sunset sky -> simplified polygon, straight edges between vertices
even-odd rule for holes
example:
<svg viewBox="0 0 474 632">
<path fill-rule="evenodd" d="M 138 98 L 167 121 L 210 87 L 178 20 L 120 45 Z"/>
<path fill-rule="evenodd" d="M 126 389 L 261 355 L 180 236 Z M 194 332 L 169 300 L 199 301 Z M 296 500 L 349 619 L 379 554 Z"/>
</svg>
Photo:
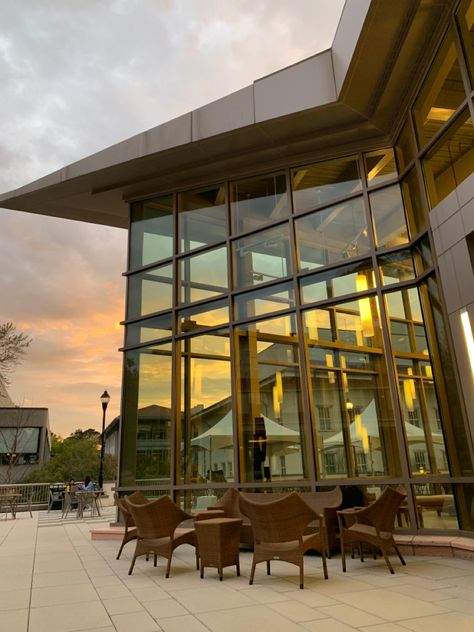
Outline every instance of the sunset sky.
<svg viewBox="0 0 474 632">
<path fill-rule="evenodd" d="M 0 192 L 9 191 L 101 149 L 236 90 L 269 73 L 329 47 L 345 0 L 0 0 L 0 74 L 2 89 L 0 104 Z M 126 267 L 126 231 L 0 209 L 0 322 L 12 321 L 33 340 L 23 364 L 13 374 L 8 391 L 17 405 L 49 408 L 51 430 L 65 437 L 77 428 L 100 427 L 102 414 L 99 397 L 105 388 L 111 395 L 106 421 L 119 414 L 123 332 L 119 323 L 124 317 L 124 281 L 121 275 Z"/>
</svg>

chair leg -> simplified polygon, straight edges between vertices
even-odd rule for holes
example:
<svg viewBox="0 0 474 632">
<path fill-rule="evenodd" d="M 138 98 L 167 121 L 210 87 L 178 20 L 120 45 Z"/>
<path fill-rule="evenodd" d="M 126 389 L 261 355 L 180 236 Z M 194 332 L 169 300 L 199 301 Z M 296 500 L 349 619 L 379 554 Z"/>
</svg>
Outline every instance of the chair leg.
<svg viewBox="0 0 474 632">
<path fill-rule="evenodd" d="M 402 564 L 402 565 L 406 565 L 406 563 L 399 550 L 398 547 L 394 546 L 395 550 Z"/>
<path fill-rule="evenodd" d="M 240 576 L 240 562 L 241 561 L 237 560 L 236 567 L 236 572 L 237 576 Z"/>
<path fill-rule="evenodd" d="M 345 551 L 345 547 L 342 535 L 342 533 L 341 532 L 340 542 L 341 554 L 342 568 L 343 572 L 346 572 L 346 562 Z"/>
<path fill-rule="evenodd" d="M 125 542 L 121 542 L 123 543 L 121 545 L 118 553 L 116 559 L 119 560 L 120 556 L 125 544 Z"/>
<path fill-rule="evenodd" d="M 199 553 L 197 548 L 197 546 L 195 550 L 196 562 L 196 570 L 199 570 Z"/>
<path fill-rule="evenodd" d="M 304 589 L 304 563 L 302 559 L 299 566 L 300 574 L 300 589 Z"/>
<path fill-rule="evenodd" d="M 157 565 L 157 554 L 154 554 L 154 567 L 158 566 Z"/>
<path fill-rule="evenodd" d="M 252 564 L 251 572 L 249 580 L 249 585 L 252 585 L 253 583 L 255 571 L 256 564 L 255 559 L 253 559 Z"/>
<path fill-rule="evenodd" d="M 328 577 L 328 573 L 327 566 L 326 555 L 324 551 L 321 553 L 323 568 L 324 577 L 327 581 Z"/>
<path fill-rule="evenodd" d="M 382 553 L 388 568 L 391 574 L 394 574 L 394 570 L 391 564 L 387 554 L 385 550 L 383 549 L 382 548 Z"/>
<path fill-rule="evenodd" d="M 167 562 L 166 574 L 165 577 L 168 578 L 169 578 L 170 574 L 171 561 L 172 553 L 170 552 Z"/>
<path fill-rule="evenodd" d="M 134 567 L 136 558 L 136 554 L 134 554 L 130 567 L 128 573 L 128 575 L 131 575 Z"/>
<path fill-rule="evenodd" d="M 268 559 L 266 562 L 267 571 L 267 575 L 270 575 L 271 573 L 270 565 L 270 561 Z"/>
</svg>

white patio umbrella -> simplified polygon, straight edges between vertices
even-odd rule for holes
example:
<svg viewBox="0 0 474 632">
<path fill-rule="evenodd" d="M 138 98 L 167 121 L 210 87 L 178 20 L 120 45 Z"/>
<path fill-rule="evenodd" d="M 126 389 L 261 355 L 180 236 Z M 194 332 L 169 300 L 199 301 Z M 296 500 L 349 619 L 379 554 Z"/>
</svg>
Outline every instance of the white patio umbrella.
<svg viewBox="0 0 474 632">
<path fill-rule="evenodd" d="M 230 448 L 233 444 L 233 431 L 232 414 L 230 410 L 226 415 L 219 420 L 214 426 L 191 440 L 191 445 L 201 447 L 210 451 L 219 449 Z M 301 435 L 297 432 L 280 424 L 262 415 L 264 421 L 267 445 L 271 446 L 275 444 L 283 443 L 288 444 L 299 444 Z"/>
<path fill-rule="evenodd" d="M 372 399 L 361 414 L 362 427 L 366 429 L 367 433 L 370 438 L 379 438 L 380 433 L 374 399 Z M 405 422 L 405 431 L 409 442 L 423 441 L 425 437 L 423 429 L 408 422 Z M 341 431 L 323 440 L 324 442 L 324 448 L 332 447 L 344 444 L 344 439 L 343 432 Z M 356 422 L 350 423 L 350 437 L 353 444 L 361 440 L 358 430 Z M 437 433 L 432 433 L 433 442 L 442 442 L 442 435 Z"/>
</svg>

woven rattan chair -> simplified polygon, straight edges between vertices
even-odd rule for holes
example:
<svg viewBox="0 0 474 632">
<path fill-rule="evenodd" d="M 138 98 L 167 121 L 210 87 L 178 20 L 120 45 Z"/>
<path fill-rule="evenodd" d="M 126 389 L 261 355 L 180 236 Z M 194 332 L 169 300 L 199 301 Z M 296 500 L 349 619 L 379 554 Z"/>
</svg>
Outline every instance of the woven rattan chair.
<svg viewBox="0 0 474 632">
<path fill-rule="evenodd" d="M 257 503 L 250 500 L 241 495 L 240 500 L 240 511 L 250 519 L 254 534 L 254 552 L 249 585 L 253 585 L 256 563 L 267 561 L 267 574 L 270 575 L 270 564 L 271 560 L 285 561 L 297 565 L 300 570 L 300 589 L 304 588 L 304 553 L 312 549 L 320 552 L 322 558 L 324 577 L 328 578 L 326 559 L 326 546 L 324 536 L 324 530 L 323 517 L 312 510 L 310 506 L 295 491 L 282 498 L 271 502 Z M 320 529 L 318 533 L 304 534 L 307 525 L 315 520 L 320 520 Z"/>
<path fill-rule="evenodd" d="M 324 523 L 327 548 L 327 557 L 330 558 L 332 550 L 338 549 L 339 545 L 337 538 L 337 527 L 338 523 L 337 514 L 337 509 L 341 506 L 343 499 L 341 488 L 338 486 L 329 491 L 307 492 L 300 492 L 300 494 L 305 501 L 315 512 L 324 516 Z M 308 525 L 307 533 L 315 530 L 319 530 L 319 523 Z"/>
<path fill-rule="evenodd" d="M 139 505 L 148 503 L 149 502 L 145 495 L 141 492 L 137 491 L 121 499 L 116 492 L 114 495 L 114 501 L 121 513 L 124 521 L 125 529 L 124 535 L 116 559 L 118 560 L 120 557 L 125 544 L 137 538 L 137 533 L 132 515 L 127 506 L 127 499 Z"/>
<path fill-rule="evenodd" d="M 126 503 L 135 524 L 137 533 L 137 540 L 135 550 L 128 574 L 132 573 L 136 558 L 143 555 L 154 554 L 154 563 L 156 567 L 158 555 L 167 559 L 166 578 L 170 575 L 171 560 L 174 549 L 183 544 L 189 544 L 196 547 L 196 537 L 195 528 L 178 528 L 178 524 L 193 517 L 179 508 L 169 496 L 163 496 L 144 504 L 138 504 L 126 498 Z M 199 560 L 196 548 L 196 568 L 199 569 Z"/>
<path fill-rule="evenodd" d="M 345 544 L 358 545 L 361 561 L 364 561 L 363 544 L 366 543 L 381 551 L 390 573 L 395 573 L 388 557 L 389 550 L 394 548 L 402 564 L 406 564 L 393 538 L 393 534 L 395 519 L 400 506 L 406 498 L 406 493 L 402 485 L 396 488 L 386 487 L 380 497 L 369 506 L 361 508 L 345 509 L 337 512 L 338 516 L 341 545 L 342 563 L 342 571 L 346 573 Z"/>
</svg>

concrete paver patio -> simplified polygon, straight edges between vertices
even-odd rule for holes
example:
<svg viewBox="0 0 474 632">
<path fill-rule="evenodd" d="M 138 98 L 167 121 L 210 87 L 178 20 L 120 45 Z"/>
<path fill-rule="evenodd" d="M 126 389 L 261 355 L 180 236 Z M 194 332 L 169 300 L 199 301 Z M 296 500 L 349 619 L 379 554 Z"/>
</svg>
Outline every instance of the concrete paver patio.
<svg viewBox="0 0 474 632">
<path fill-rule="evenodd" d="M 90 529 L 99 525 L 85 520 L 58 520 L 53 513 L 37 512 L 32 519 L 27 513 L 18 515 L 17 520 L 0 518 L 0 631 L 5 632 L 157 632 L 243 632 L 300 632 L 304 631 L 333 632 L 425 632 L 472 632 L 474 628 L 474 563 L 462 559 L 406 556 L 407 566 L 403 567 L 394 559 L 395 576 L 389 575 L 383 560 L 348 560 L 348 572 L 343 575 L 339 556 L 329 560 L 329 580 L 323 580 L 320 558 L 313 556 L 305 557 L 305 590 L 299 590 L 298 567 L 278 562 L 272 564 L 272 575 L 267 577 L 264 564 L 257 566 L 254 586 L 248 586 L 251 552 L 241 552 L 241 577 L 236 576 L 234 566 L 224 569 L 224 582 L 219 582 L 215 569 L 207 569 L 203 581 L 195 569 L 194 550 L 184 545 L 175 551 L 170 579 L 164 578 L 164 561 L 159 559 L 157 568 L 139 557 L 132 577 L 127 574 L 134 543 L 127 544 L 119 562 L 115 559 L 119 544 L 115 541 L 91 541 Z"/>
</svg>

